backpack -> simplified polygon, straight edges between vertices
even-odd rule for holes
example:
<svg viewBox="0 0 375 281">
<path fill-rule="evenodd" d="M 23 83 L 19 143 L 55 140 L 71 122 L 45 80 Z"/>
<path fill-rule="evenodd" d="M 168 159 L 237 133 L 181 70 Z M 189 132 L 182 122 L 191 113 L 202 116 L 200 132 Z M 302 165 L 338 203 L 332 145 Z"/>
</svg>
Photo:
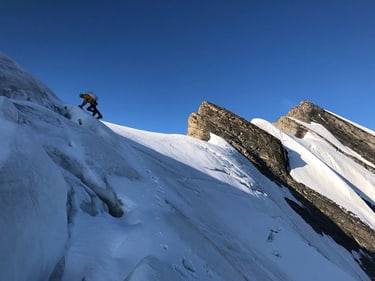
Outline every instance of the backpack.
<svg viewBox="0 0 375 281">
<path fill-rule="evenodd" d="M 87 92 L 86 94 L 90 95 L 93 100 L 97 101 L 98 99 L 98 97 L 91 91 Z"/>
</svg>

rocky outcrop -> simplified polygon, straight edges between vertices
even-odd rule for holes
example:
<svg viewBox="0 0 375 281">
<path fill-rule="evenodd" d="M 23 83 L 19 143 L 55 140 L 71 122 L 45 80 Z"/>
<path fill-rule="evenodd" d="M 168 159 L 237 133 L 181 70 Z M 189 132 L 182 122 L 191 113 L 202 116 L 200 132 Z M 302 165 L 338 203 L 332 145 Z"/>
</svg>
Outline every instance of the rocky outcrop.
<svg viewBox="0 0 375 281">
<path fill-rule="evenodd" d="M 280 117 L 275 124 L 278 127 L 283 131 L 287 133 L 291 134 L 299 138 L 303 138 L 308 131 L 309 131 L 308 128 L 297 122 L 293 119 L 288 117 Z"/>
<path fill-rule="evenodd" d="M 365 159 L 374 164 L 375 164 L 375 136 L 353 124 L 338 117 L 330 113 L 308 101 L 302 101 L 298 106 L 293 108 L 288 112 L 287 117 L 295 118 L 304 122 L 309 123 L 314 122 L 322 125 L 343 144 L 359 154 Z M 293 134 L 298 137 L 302 134 L 298 133 L 302 130 L 298 128 L 294 133 L 293 126 L 287 128 L 291 121 L 287 121 L 289 124 L 285 126 L 286 118 L 281 118 L 275 124 L 281 128 Z"/>
<path fill-rule="evenodd" d="M 269 134 L 258 127 L 237 115 L 221 107 L 208 102 L 203 102 L 199 108 L 198 113 L 193 113 L 189 116 L 188 125 L 188 135 L 206 141 L 210 139 L 210 132 L 223 138 L 256 166 L 264 175 L 289 189 L 301 205 L 286 199 L 292 208 L 304 218 L 317 232 L 328 234 L 338 243 L 350 250 L 362 250 L 368 253 L 368 256 L 363 258 L 362 265 L 369 275 L 375 277 L 375 272 L 370 269 L 374 267 L 375 257 L 375 231 L 365 224 L 359 219 L 340 207 L 334 202 L 304 185 L 295 181 L 289 174 L 287 153 L 279 139 Z M 291 116 L 307 122 L 326 120 L 324 124 L 333 128 L 338 125 L 339 129 L 335 132 L 335 136 L 339 136 L 348 143 L 350 139 L 344 135 L 346 128 L 350 128 L 352 134 L 357 133 L 370 139 L 364 131 L 359 131 L 346 122 L 330 114 L 326 114 L 317 107 L 313 106 L 309 103 L 304 102 L 301 106 L 302 110 L 296 109 L 292 111 Z M 297 136 L 302 137 L 309 130 L 290 118 L 284 118 L 277 123 L 285 130 Z M 357 136 L 358 146 L 370 152 L 372 143 L 367 146 L 362 145 Z M 305 112 L 310 118 L 304 117 Z M 367 154 L 368 159 L 372 157 Z"/>
<path fill-rule="evenodd" d="M 287 116 L 283 116 L 276 121 L 275 125 L 283 131 L 290 134 L 295 136 L 298 138 L 303 138 L 308 131 L 312 131 L 302 124 L 298 122 L 294 118 Z M 366 169 L 375 174 L 375 168 L 358 158 L 354 156 L 343 151 L 338 147 L 323 136 L 318 133 L 319 132 L 314 131 L 314 133 L 318 135 L 338 151 L 339 151 L 347 157 L 351 159 L 362 166 Z M 335 136 L 336 129 L 332 127 L 329 131 Z M 368 138 L 372 139 L 372 135 L 368 134 Z M 372 208 L 375 208 L 375 207 L 371 205 Z"/>
<path fill-rule="evenodd" d="M 285 178 L 287 174 L 288 166 L 288 161 L 287 154 L 280 141 L 268 133 L 251 123 L 237 115 L 223 108 L 208 102 L 203 102 L 200 107 L 197 113 L 192 113 L 189 118 L 188 125 L 188 135 L 200 139 L 207 141 L 210 137 L 210 133 L 220 136 L 256 165 L 261 172 L 275 181 L 281 183 L 280 179 Z"/>
</svg>

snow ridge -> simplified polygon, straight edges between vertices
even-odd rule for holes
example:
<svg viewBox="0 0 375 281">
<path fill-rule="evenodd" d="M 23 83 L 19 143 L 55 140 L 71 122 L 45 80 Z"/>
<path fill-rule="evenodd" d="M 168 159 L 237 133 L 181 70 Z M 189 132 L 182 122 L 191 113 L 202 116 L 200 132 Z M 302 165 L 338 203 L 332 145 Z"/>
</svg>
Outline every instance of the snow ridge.
<svg viewBox="0 0 375 281">
<path fill-rule="evenodd" d="M 76 280 L 96 281 L 193 280 L 211 281 L 240 280 L 370 280 L 358 263 L 359 253 L 348 251 L 334 242 L 331 238 L 317 233 L 290 207 L 285 198 L 297 202 L 286 188 L 279 186 L 259 172 L 256 167 L 218 136 L 212 135 L 208 143 L 182 135 L 170 135 L 143 131 L 99 121 L 77 107 L 62 102 L 32 78 L 2 56 L 0 62 L 6 72 L 0 80 L 3 85 L 11 81 L 15 88 L 0 92 L 0 126 L 2 133 L 0 140 L 0 224 L 2 231 L 0 238 L 0 280 L 24 281 L 29 280 L 67 281 Z M 373 176 L 326 147 L 321 139 L 311 136 L 300 141 L 278 132 L 268 123 L 257 120 L 257 125 L 275 133 L 296 153 L 292 163 L 293 175 L 340 203 L 373 226 L 373 213 L 359 201 L 351 186 L 340 179 L 339 174 L 355 186 L 362 185 L 360 175 L 369 182 L 360 190 L 372 199 Z M 316 174 L 322 172 L 338 189 L 331 190 L 320 181 Z M 298 155 L 306 162 L 305 166 L 298 165 Z M 331 155 L 329 165 L 324 151 Z M 356 173 L 345 172 L 344 165 Z"/>
</svg>

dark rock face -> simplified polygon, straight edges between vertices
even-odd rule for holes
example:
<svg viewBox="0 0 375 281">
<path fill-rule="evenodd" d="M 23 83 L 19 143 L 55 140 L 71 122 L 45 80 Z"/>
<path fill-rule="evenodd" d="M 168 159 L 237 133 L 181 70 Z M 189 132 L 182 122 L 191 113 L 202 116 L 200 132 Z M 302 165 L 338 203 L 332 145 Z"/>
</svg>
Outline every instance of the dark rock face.
<svg viewBox="0 0 375 281">
<path fill-rule="evenodd" d="M 285 132 L 286 132 L 295 136 L 299 138 L 303 138 L 308 131 L 308 128 L 297 122 L 293 119 L 286 117 L 280 117 L 277 121 L 275 125 Z"/>
<path fill-rule="evenodd" d="M 344 210 L 334 202 L 301 183 L 296 182 L 289 174 L 287 153 L 279 139 L 274 137 L 248 121 L 223 108 L 208 102 L 203 102 L 197 113 L 192 113 L 189 117 L 187 135 L 207 141 L 212 133 L 223 138 L 254 164 L 264 175 L 276 182 L 288 188 L 298 201 L 302 202 L 303 208 L 286 198 L 290 206 L 319 233 L 324 233 L 329 235 L 337 242 L 349 250 L 360 250 L 366 253 L 361 259 L 361 265 L 371 278 L 375 280 L 375 237 L 375 231 L 369 227 L 356 217 Z M 300 107 L 291 111 L 289 116 L 306 122 L 318 122 L 331 130 L 334 135 L 346 145 L 357 151 L 366 151 L 366 159 L 372 160 L 375 156 L 370 153 L 374 151 L 375 140 L 373 136 L 347 122 L 342 120 L 307 102 L 302 102 Z M 284 130 L 298 137 L 303 137 L 309 129 L 290 118 L 283 118 L 278 121 L 278 126 Z M 366 145 L 361 137 L 365 137 L 370 142 Z M 349 136 L 346 135 L 346 130 L 350 131 Z M 351 144 L 352 137 L 355 143 Z"/>
<path fill-rule="evenodd" d="M 188 125 L 188 135 L 200 139 L 207 141 L 210 137 L 210 133 L 220 136 L 256 165 L 261 172 L 275 181 L 281 183 L 280 178 L 286 177 L 288 166 L 288 159 L 287 154 L 280 141 L 271 135 L 244 119 L 225 109 L 208 102 L 203 102 L 199 109 L 198 113 L 192 113 L 189 118 Z"/>
</svg>

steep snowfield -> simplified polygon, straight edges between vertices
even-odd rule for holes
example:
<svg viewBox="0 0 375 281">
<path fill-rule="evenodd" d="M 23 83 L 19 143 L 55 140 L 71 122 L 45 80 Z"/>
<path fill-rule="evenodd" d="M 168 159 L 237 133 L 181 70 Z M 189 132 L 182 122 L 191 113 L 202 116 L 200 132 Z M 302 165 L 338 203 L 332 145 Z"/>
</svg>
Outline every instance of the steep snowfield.
<svg viewBox="0 0 375 281">
<path fill-rule="evenodd" d="M 295 200 L 288 190 L 267 179 L 247 160 L 222 139 L 212 134 L 209 143 L 181 135 L 170 135 L 148 132 L 99 121 L 75 106 L 65 105 L 47 92 L 27 91 L 26 96 L 12 96 L 12 91 L 0 97 L 0 209 L 0 281 L 25 281 L 36 280 L 59 281 L 116 281 L 215 280 L 219 281 L 262 280 L 306 281 L 329 280 L 370 280 L 355 260 L 357 253 L 351 253 L 334 242 L 330 237 L 317 234 L 286 202 L 285 197 Z M 360 190 L 372 199 L 370 192 L 373 178 L 359 170 L 355 163 L 326 148 L 325 143 L 314 137 L 309 150 L 309 139 L 298 140 L 282 135 L 292 154 L 293 176 L 337 200 L 373 226 L 374 219 L 353 190 L 357 176 L 345 173 L 345 168 L 357 171 L 368 179 L 368 186 Z M 341 164 L 322 166 L 324 150 Z M 338 188 L 332 193 L 318 175 L 323 171 L 325 179 Z M 15 80 L 30 79 L 8 70 L 6 78 Z M 342 174 L 353 184 L 345 183 L 338 174 L 339 166 Z M 258 121 L 270 131 L 275 130 L 264 121 Z M 32 80 L 33 85 L 40 89 L 37 82 Z"/>
<path fill-rule="evenodd" d="M 44 150 L 38 139 L 41 137 L 47 140 L 46 135 L 42 137 L 35 134 L 30 127 L 17 124 L 17 116 L 10 114 L 16 112 L 14 104 L 4 97 L 0 97 L 0 124 L 1 132 L 0 145 L 1 149 L 0 156 L 0 225 L 1 229 L 0 242 L 0 280 L 43 280 L 51 271 L 64 252 L 64 245 L 67 238 L 66 204 L 67 190 L 66 183 L 58 167 L 53 163 Z"/>
<path fill-rule="evenodd" d="M 0 96 L 2 96 L 18 100 L 29 101 L 33 102 L 40 105 L 53 109 L 58 105 L 60 105 L 61 102 L 51 90 L 41 82 L 36 79 L 30 74 L 9 58 L 0 52 Z"/>
<path fill-rule="evenodd" d="M 310 132 L 306 134 L 302 140 L 291 136 L 283 132 L 265 120 L 257 119 L 253 119 L 252 123 L 278 138 L 282 141 L 283 145 L 288 149 L 289 158 L 290 162 L 291 174 L 297 181 L 301 182 L 329 198 L 341 206 L 355 214 L 364 222 L 375 230 L 375 218 L 373 210 L 362 199 L 360 195 L 364 195 L 366 199 L 370 200 L 375 204 L 375 175 L 338 151 L 318 135 Z M 349 149 L 344 146 L 319 124 L 314 124 L 313 129 L 344 151 Z M 309 128 L 309 124 L 303 124 Z"/>
<path fill-rule="evenodd" d="M 13 104 L 23 122 L 2 120 L 1 127 L 10 133 L 1 139 L 1 147 L 7 147 L 8 153 L 2 153 L 1 162 L 2 179 L 1 186 L 2 210 L 1 225 L 5 232 L 1 239 L 1 280 L 48 280 L 47 275 L 57 265 L 50 280 L 144 280 L 148 278 L 155 280 L 327 280 L 368 280 L 349 252 L 337 245 L 328 237 L 318 236 L 287 204 L 283 196 L 292 197 L 285 188 L 281 188 L 261 175 L 254 167 L 223 140 L 213 135 L 209 143 L 179 135 L 167 135 L 131 129 L 97 121 L 79 108 L 68 106 L 64 115 L 42 108 L 38 105 L 2 98 L 9 106 Z M 110 215 L 107 206 L 100 197 L 111 203 L 121 201 L 124 215 L 118 218 Z"/>
</svg>

